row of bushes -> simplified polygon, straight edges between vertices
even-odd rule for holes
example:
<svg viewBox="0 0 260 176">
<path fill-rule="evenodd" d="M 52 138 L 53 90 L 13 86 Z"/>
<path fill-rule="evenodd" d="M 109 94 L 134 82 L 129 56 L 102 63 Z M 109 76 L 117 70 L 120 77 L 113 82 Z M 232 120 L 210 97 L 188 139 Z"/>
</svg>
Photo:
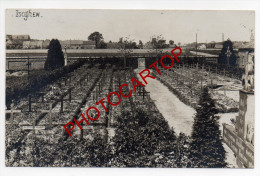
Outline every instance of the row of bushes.
<svg viewBox="0 0 260 176">
<path fill-rule="evenodd" d="M 6 90 L 6 103 L 7 107 L 11 104 L 12 100 L 16 101 L 24 97 L 28 96 L 28 94 L 33 94 L 37 91 L 50 84 L 51 84 L 56 81 L 63 76 L 75 70 L 81 66 L 85 61 L 86 60 L 79 60 L 74 63 L 73 64 L 58 68 L 54 70 L 50 71 L 43 71 L 40 75 L 32 76 L 28 83 L 26 80 L 27 83 L 23 82 L 22 81 L 19 85 L 15 85 L 13 88 L 7 87 Z"/>
<path fill-rule="evenodd" d="M 95 79 L 92 85 L 87 91 L 85 95 L 81 101 L 79 105 L 72 116 L 71 120 L 69 121 L 72 122 L 74 124 L 75 124 L 74 117 L 77 121 L 80 117 L 80 113 L 83 111 L 81 110 L 82 106 L 84 106 L 87 102 L 87 98 L 91 96 L 91 93 L 94 89 L 96 85 L 102 76 L 102 72 L 100 72 L 98 76 Z M 64 132 L 64 140 L 67 140 L 69 136 L 67 132 L 65 130 Z"/>
</svg>

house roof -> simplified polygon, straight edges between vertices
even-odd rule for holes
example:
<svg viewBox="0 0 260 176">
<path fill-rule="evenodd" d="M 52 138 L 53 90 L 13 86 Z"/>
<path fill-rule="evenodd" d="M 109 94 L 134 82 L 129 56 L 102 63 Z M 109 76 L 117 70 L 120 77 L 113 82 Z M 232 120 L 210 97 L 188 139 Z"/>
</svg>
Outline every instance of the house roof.
<svg viewBox="0 0 260 176">
<path fill-rule="evenodd" d="M 253 42 L 249 42 L 247 43 L 242 46 L 237 49 L 239 50 L 251 50 L 255 48 L 254 43 Z"/>
<path fill-rule="evenodd" d="M 32 41 L 31 40 L 30 45 L 42 45 L 43 41 L 41 40 L 37 40 L 39 41 Z"/>
<path fill-rule="evenodd" d="M 48 40 L 44 40 L 43 43 L 45 45 L 49 45 L 50 41 L 51 40 L 46 39 Z"/>
<path fill-rule="evenodd" d="M 95 45 L 95 41 L 83 41 L 83 45 Z"/>
<path fill-rule="evenodd" d="M 29 40 L 30 38 L 30 36 L 28 35 L 12 35 L 12 39 L 26 40 Z"/>
<path fill-rule="evenodd" d="M 63 45 L 70 45 L 70 41 L 68 40 L 64 40 L 66 41 L 60 41 L 60 44 Z"/>
<path fill-rule="evenodd" d="M 248 42 L 244 44 L 239 46 L 239 47 L 236 48 L 240 49 L 254 49 L 254 43 L 252 42 Z"/>
<path fill-rule="evenodd" d="M 70 43 L 72 45 L 82 45 L 83 43 L 83 41 L 81 40 L 71 40 Z"/>
</svg>

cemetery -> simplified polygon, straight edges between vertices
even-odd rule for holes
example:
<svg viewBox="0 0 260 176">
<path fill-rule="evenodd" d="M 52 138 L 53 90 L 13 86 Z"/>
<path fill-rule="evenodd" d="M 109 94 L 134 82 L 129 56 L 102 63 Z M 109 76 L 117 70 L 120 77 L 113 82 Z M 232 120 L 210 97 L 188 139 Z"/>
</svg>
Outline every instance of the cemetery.
<svg viewBox="0 0 260 176">
<path fill-rule="evenodd" d="M 190 167 L 189 148 L 191 141 L 193 119 L 200 99 L 202 90 L 207 87 L 211 96 L 215 101 L 217 110 L 223 114 L 238 112 L 239 103 L 236 94 L 242 87 L 241 81 L 211 65 L 199 63 L 195 64 L 191 62 L 186 63 L 181 59 L 176 58 L 181 52 L 176 55 L 172 52 L 177 62 L 173 62 L 171 56 L 164 57 L 159 61 L 149 58 L 128 58 L 127 63 L 131 59 L 136 63 L 137 67 L 123 67 L 121 62 L 106 60 L 102 58 L 80 59 L 65 66 L 43 74 L 38 78 L 30 74 L 30 60 L 26 63 L 28 68 L 26 78 L 30 84 L 19 88 L 10 89 L 10 94 L 7 94 L 6 125 L 6 166 L 75 167 Z M 171 93 L 181 102 L 180 109 L 175 109 L 180 107 L 176 103 L 165 104 L 163 99 L 157 98 L 161 94 L 154 94 L 158 91 L 148 87 L 155 86 L 164 87 L 169 90 L 165 96 L 172 97 Z M 172 107 L 170 115 L 161 105 Z M 226 121 L 231 123 L 231 117 L 228 116 Z M 185 112 L 182 113 L 183 109 L 188 109 L 189 113 Z M 233 164 L 228 167 L 237 167 Z M 155 81 L 150 85 L 150 81 Z M 228 155 L 233 156 L 232 152 Z"/>
</svg>

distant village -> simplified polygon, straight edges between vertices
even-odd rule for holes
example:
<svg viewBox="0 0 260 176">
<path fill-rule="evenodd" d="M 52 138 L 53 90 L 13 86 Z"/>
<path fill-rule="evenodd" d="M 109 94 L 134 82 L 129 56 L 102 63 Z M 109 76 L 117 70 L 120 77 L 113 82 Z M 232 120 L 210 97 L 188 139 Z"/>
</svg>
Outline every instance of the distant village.
<svg viewBox="0 0 260 176">
<path fill-rule="evenodd" d="M 31 39 L 30 35 L 6 35 L 6 49 L 48 49 L 50 41 L 49 39 L 43 40 Z M 95 41 L 89 40 L 59 40 L 61 45 L 64 50 L 64 48 L 71 49 L 118 49 L 123 47 L 123 43 L 119 41 L 123 39 L 121 37 L 118 42 L 114 42 L 110 41 L 107 43 L 101 40 L 101 46 L 96 46 Z M 223 47 L 223 42 L 218 42 L 212 41 L 208 43 L 197 43 L 197 50 L 221 50 Z M 131 48 L 136 49 L 151 49 L 155 48 L 156 38 L 152 38 L 152 39 L 144 44 L 139 39 L 139 43 L 133 42 L 131 44 Z M 234 50 L 238 50 L 240 48 L 254 48 L 252 40 L 254 40 L 254 36 L 251 36 L 250 42 L 242 41 L 232 41 Z M 171 39 L 168 44 L 167 44 L 165 39 L 160 39 L 157 43 L 163 48 L 173 48 L 177 46 Z M 184 44 L 178 43 L 178 46 L 182 46 L 182 48 L 196 49 L 196 42 L 192 42 L 194 43 Z"/>
<path fill-rule="evenodd" d="M 6 49 L 48 49 L 49 43 L 50 45 L 50 39 L 42 40 L 31 39 L 29 35 L 6 35 Z M 63 40 L 65 41 L 60 40 L 60 45 L 61 43 L 62 48 L 75 49 L 95 49 L 95 41 L 91 41 L 75 40 Z"/>
</svg>

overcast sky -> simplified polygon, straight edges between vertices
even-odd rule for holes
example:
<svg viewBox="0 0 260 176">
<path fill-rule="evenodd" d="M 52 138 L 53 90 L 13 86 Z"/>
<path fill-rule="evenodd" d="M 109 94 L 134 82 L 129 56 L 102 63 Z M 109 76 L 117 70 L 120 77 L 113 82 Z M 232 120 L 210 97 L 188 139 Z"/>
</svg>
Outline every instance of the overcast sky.
<svg viewBox="0 0 260 176">
<path fill-rule="evenodd" d="M 20 17 L 16 17 L 16 9 L 6 10 L 6 34 L 29 34 L 34 39 L 49 39 L 56 38 L 60 40 L 71 39 L 76 39 L 87 40 L 87 38 L 92 32 L 97 31 L 103 34 L 104 39 L 107 43 L 109 40 L 118 41 L 120 37 L 124 37 L 129 36 L 137 42 L 140 40 L 146 42 L 150 40 L 151 36 L 161 34 L 167 41 L 174 40 L 175 42 L 188 43 L 195 41 L 196 31 L 198 34 L 198 42 L 222 41 L 222 33 L 224 33 L 225 39 L 229 38 L 233 41 L 249 41 L 250 37 L 250 29 L 254 29 L 254 11 L 185 11 L 141 10 L 47 10 L 31 9 L 31 12 L 40 12 L 40 17 L 30 17 L 26 20 Z M 19 9 L 20 12 L 29 11 L 26 9 Z"/>
</svg>

